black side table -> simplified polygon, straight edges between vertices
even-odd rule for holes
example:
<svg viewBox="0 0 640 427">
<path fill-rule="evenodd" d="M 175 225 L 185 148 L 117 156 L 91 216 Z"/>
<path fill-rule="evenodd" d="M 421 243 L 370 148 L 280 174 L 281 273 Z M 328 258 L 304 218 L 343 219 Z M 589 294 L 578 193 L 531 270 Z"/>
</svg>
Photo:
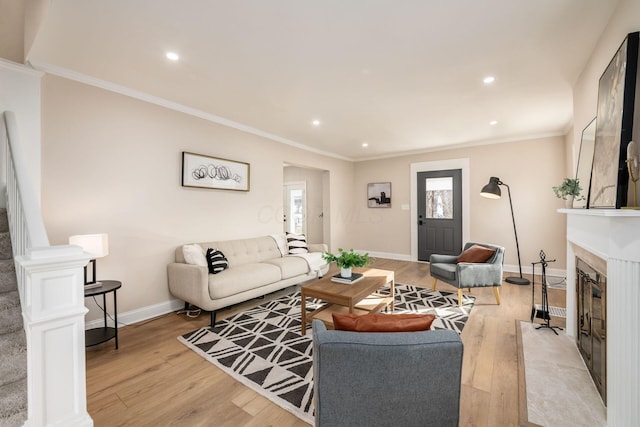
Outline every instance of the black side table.
<svg viewBox="0 0 640 427">
<path fill-rule="evenodd" d="M 107 341 L 111 339 L 115 338 L 115 348 L 118 349 L 118 333 L 117 310 L 117 301 L 116 292 L 122 285 L 120 281 L 110 280 L 101 280 L 102 285 L 98 287 L 84 290 L 84 298 L 100 295 L 103 296 L 104 322 L 104 326 L 99 328 L 95 328 L 85 331 L 85 346 L 88 347 L 96 345 Z M 114 312 L 114 319 L 115 327 L 108 327 L 107 324 L 106 297 L 106 293 L 113 292 Z"/>
</svg>

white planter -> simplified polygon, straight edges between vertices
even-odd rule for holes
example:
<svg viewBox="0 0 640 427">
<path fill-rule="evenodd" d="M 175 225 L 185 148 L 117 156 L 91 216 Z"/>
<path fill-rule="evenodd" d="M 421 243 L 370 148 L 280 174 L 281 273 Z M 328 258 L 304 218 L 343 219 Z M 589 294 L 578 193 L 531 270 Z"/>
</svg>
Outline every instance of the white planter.
<svg viewBox="0 0 640 427">
<path fill-rule="evenodd" d="M 567 195 L 565 201 L 565 207 L 568 209 L 574 208 L 573 207 L 574 196 L 570 195 Z"/>
<path fill-rule="evenodd" d="M 341 268 L 341 277 L 346 278 L 350 278 L 352 275 L 352 268 Z"/>
</svg>

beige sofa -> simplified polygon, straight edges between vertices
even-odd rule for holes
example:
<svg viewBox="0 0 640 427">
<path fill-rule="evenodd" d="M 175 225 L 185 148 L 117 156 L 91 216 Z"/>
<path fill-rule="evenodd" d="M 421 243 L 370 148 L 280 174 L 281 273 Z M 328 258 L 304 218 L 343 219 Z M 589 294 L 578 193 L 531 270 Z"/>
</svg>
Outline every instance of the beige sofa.
<svg viewBox="0 0 640 427">
<path fill-rule="evenodd" d="M 175 261 L 167 266 L 169 288 L 172 295 L 185 301 L 185 308 L 189 303 L 211 312 L 211 326 L 215 325 L 215 314 L 219 309 L 270 293 L 283 288 L 327 274 L 329 267 L 321 257 L 322 253 L 327 251 L 327 246 L 323 244 L 308 244 L 310 254 L 296 255 L 282 255 L 286 251 L 282 241 L 271 236 L 265 236 L 247 239 L 198 243 L 205 253 L 208 248 L 219 249 L 228 260 L 229 268 L 217 274 L 209 274 L 207 266 L 186 263 L 182 245 L 175 250 Z"/>
</svg>

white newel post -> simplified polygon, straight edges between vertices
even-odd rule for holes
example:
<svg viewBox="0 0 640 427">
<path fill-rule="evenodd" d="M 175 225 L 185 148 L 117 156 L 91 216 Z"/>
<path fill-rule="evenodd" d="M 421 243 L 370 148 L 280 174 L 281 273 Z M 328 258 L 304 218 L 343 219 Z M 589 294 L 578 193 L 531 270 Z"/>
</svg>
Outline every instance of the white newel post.
<svg viewBox="0 0 640 427">
<path fill-rule="evenodd" d="M 93 422 L 87 411 L 86 392 L 84 317 L 87 310 L 84 305 L 83 268 L 88 262 L 88 256 L 78 246 L 54 246 L 29 249 L 25 255 L 16 257 L 17 274 L 22 276 L 24 283 L 23 315 L 28 346 L 28 420 L 26 426 L 92 426 Z"/>
</svg>

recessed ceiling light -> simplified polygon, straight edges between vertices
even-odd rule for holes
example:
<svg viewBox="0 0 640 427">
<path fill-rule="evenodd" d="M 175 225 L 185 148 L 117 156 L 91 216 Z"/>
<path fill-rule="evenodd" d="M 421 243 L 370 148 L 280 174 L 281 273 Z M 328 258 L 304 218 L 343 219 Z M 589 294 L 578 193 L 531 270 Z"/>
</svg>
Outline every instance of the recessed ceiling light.
<svg viewBox="0 0 640 427">
<path fill-rule="evenodd" d="M 492 126 L 496 125 L 498 122 L 499 121 L 494 120 L 492 121 L 491 121 L 488 123 Z"/>
<path fill-rule="evenodd" d="M 366 148 L 370 145 L 368 143 L 364 142 L 363 144 L 362 142 L 362 147 L 365 148 Z"/>
<path fill-rule="evenodd" d="M 312 121 L 312 124 L 315 126 L 319 126 L 321 122 L 319 121 L 321 120 L 316 119 Z"/>
<path fill-rule="evenodd" d="M 484 84 L 490 84 L 494 82 L 495 81 L 495 77 L 491 76 L 488 76 L 483 79 Z"/>
<path fill-rule="evenodd" d="M 167 52 L 166 54 L 166 58 L 172 61 L 176 61 L 179 60 L 179 56 L 177 53 L 173 52 Z"/>
</svg>

